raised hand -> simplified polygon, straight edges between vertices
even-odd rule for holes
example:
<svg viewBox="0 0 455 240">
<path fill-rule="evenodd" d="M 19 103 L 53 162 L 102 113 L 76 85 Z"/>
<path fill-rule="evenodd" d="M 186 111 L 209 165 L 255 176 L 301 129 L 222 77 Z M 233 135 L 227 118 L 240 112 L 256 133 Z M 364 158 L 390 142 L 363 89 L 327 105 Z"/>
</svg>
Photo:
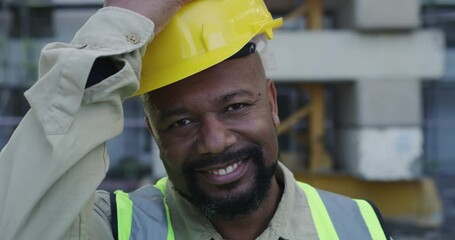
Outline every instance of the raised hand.
<svg viewBox="0 0 455 240">
<path fill-rule="evenodd" d="M 105 6 L 113 6 L 127 9 L 138 13 L 150 19 L 154 22 L 155 26 L 154 34 L 158 34 L 167 24 L 173 16 L 177 13 L 181 6 L 188 3 L 193 0 L 105 0 Z"/>
</svg>

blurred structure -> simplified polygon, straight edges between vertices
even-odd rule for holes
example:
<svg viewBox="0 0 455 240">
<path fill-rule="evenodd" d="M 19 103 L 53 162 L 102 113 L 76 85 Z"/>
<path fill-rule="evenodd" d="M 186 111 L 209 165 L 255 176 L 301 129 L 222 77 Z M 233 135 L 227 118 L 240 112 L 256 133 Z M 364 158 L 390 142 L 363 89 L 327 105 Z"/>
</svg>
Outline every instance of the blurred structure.
<svg viewBox="0 0 455 240">
<path fill-rule="evenodd" d="M 355 197 L 370 199 L 377 203 L 387 219 L 427 226 L 439 226 L 444 218 L 440 199 L 455 200 L 455 193 L 436 188 L 434 179 L 440 179 L 439 183 L 446 183 L 455 176 L 455 153 L 451 144 L 455 137 L 455 109 L 451 105 L 455 97 L 455 0 L 264 0 L 272 13 L 285 18 L 285 25 L 269 44 L 270 51 L 275 54 L 277 69 L 268 74 L 278 85 L 278 98 L 282 124 L 278 130 L 281 149 L 281 160 L 293 170 L 298 178 L 319 187 Z M 36 79 L 39 51 L 46 43 L 56 41 L 69 42 L 77 30 L 102 4 L 102 0 L 0 0 L 0 100 L 0 145 L 4 145 L 28 106 L 22 94 Z M 111 169 L 109 178 L 132 179 L 115 183 L 127 183 L 124 188 L 135 187 L 138 177 L 151 174 L 154 179 L 166 174 L 160 165 L 156 148 L 143 123 L 143 112 L 137 100 L 130 100 L 125 103 L 125 133 L 110 142 Z"/>
<path fill-rule="evenodd" d="M 293 114 L 280 125 L 280 134 L 289 131 L 307 146 L 307 157 L 303 173 L 298 168 L 302 153 L 293 149 L 287 153 L 283 152 L 282 160 L 296 166 L 294 170 L 299 178 L 324 189 L 373 200 L 389 218 L 427 225 L 439 225 L 443 218 L 438 194 L 432 180 L 424 177 L 424 140 L 422 98 L 422 82 L 440 79 L 444 76 L 445 60 L 444 36 L 441 31 L 421 28 L 420 15 L 421 3 L 416 0 L 395 1 L 391 0 L 378 1 L 370 0 L 332 1 L 309 0 L 305 1 L 278 1 L 268 0 L 272 11 L 283 12 L 287 26 L 270 45 L 279 60 L 278 69 L 269 75 L 279 83 L 297 86 L 305 92 L 308 103 L 301 110 L 289 109 Z M 327 131 L 327 111 L 331 111 L 331 131 Z M 327 141 L 330 137 L 333 142 L 330 150 Z M 302 122 L 308 125 L 303 129 L 298 129 Z"/>
</svg>

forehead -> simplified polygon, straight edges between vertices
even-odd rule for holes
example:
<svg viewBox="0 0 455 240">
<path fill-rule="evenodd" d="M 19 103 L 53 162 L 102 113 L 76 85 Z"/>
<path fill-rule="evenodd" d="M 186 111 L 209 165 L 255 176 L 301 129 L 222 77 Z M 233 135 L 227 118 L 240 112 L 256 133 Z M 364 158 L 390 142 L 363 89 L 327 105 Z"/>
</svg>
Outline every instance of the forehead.
<svg viewBox="0 0 455 240">
<path fill-rule="evenodd" d="M 206 98 L 211 96 L 215 97 L 229 91 L 236 90 L 243 90 L 250 91 L 258 90 L 260 86 L 266 86 L 266 79 L 263 67 L 257 52 L 246 57 L 237 59 L 227 60 L 212 67 L 173 84 L 167 86 L 153 91 L 149 93 L 148 102 L 152 107 L 157 108 L 173 103 L 199 97 Z"/>
</svg>

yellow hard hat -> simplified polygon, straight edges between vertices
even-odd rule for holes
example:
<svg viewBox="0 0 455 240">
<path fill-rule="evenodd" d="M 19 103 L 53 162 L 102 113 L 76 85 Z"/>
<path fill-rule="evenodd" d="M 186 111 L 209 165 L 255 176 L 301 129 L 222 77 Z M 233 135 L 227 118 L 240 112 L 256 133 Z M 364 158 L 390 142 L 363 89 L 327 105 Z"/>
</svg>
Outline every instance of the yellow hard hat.
<svg viewBox="0 0 455 240">
<path fill-rule="evenodd" d="M 148 46 L 142 61 L 142 73 L 139 90 L 133 96 L 139 95 L 173 83 L 208 68 L 221 62 L 237 52 L 256 35 L 264 33 L 270 40 L 273 36 L 272 29 L 282 25 L 282 19 L 273 19 L 262 0 L 195 0 L 182 8 Z"/>
</svg>

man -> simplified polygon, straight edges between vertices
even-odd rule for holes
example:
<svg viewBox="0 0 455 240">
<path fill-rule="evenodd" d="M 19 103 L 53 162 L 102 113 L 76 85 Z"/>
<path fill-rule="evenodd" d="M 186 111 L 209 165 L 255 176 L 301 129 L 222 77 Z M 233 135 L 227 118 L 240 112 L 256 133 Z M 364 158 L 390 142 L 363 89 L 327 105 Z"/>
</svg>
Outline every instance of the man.
<svg viewBox="0 0 455 240">
<path fill-rule="evenodd" d="M 105 2 L 106 7 L 93 16 L 69 44 L 54 43 L 44 47 L 40 63 L 40 79 L 26 94 L 31 108 L 0 155 L 0 227 L 1 239 L 272 239 L 387 239 L 378 218 L 369 204 L 314 189 L 307 185 L 296 183 L 290 171 L 278 162 L 278 145 L 275 130 L 279 123 L 275 87 L 272 81 L 267 79 L 253 37 L 262 33 L 269 36 L 276 23 L 267 16 L 257 17 L 266 19 L 267 24 L 251 24 L 252 18 L 244 18 L 264 9 L 263 3 L 255 0 L 197 0 L 183 7 L 180 13 L 201 7 L 204 12 L 225 8 L 227 13 L 232 10 L 229 6 L 236 4 L 234 10 L 248 6 L 226 25 L 240 21 L 250 36 L 227 40 L 216 31 L 222 27 L 205 22 L 203 29 L 192 35 L 188 49 L 194 49 L 197 36 L 202 36 L 201 45 L 210 61 L 199 59 L 180 65 L 179 71 L 164 73 L 150 69 L 166 61 L 166 54 L 157 54 L 166 42 L 159 38 L 171 33 L 171 25 L 164 27 L 188 0 L 139 0 L 133 1 L 111 0 Z M 104 177 L 109 165 L 105 142 L 120 133 L 123 127 L 122 100 L 137 94 L 141 96 L 147 116 L 146 122 L 158 145 L 169 178 L 160 180 L 155 187 L 148 186 L 129 194 L 119 192 L 111 196 L 105 192 L 93 192 Z M 220 43 L 233 42 L 234 48 L 221 48 Z M 154 66 L 148 56 L 160 56 Z M 141 75 L 141 59 L 150 40 L 144 59 Z M 185 25 L 186 21 L 175 20 L 177 26 Z M 167 48 L 163 51 L 171 56 L 174 52 Z M 173 45 L 176 52 L 179 45 Z M 219 49 L 229 49 L 215 53 Z"/>
</svg>

